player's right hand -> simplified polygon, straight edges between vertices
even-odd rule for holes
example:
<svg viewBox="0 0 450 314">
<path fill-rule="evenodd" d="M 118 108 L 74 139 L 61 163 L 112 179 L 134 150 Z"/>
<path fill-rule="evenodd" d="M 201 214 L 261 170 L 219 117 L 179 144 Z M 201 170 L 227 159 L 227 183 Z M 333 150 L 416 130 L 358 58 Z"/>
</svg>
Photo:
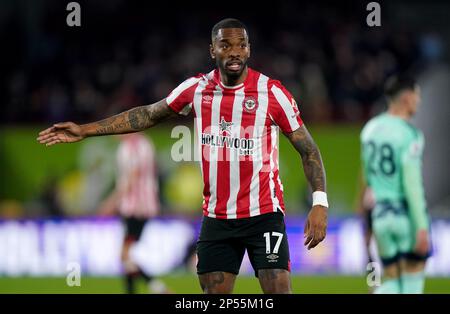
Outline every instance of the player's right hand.
<svg viewBox="0 0 450 314">
<path fill-rule="evenodd" d="M 79 141 L 85 138 L 81 127 L 73 122 L 64 122 L 62 123 L 58 123 L 47 129 L 40 132 L 38 138 L 37 136 L 37 141 L 42 144 L 49 146 L 60 143 L 70 143 Z"/>
<path fill-rule="evenodd" d="M 416 236 L 415 253 L 420 254 L 418 255 L 425 256 L 429 251 L 429 246 L 428 231 L 426 230 L 418 230 Z"/>
</svg>

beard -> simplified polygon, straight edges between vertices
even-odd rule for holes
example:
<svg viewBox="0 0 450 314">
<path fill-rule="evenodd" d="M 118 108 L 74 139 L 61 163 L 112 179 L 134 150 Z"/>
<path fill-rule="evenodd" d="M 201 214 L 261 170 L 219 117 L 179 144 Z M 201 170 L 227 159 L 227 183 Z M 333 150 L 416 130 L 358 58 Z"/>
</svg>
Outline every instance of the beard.
<svg viewBox="0 0 450 314">
<path fill-rule="evenodd" d="M 221 61 L 216 59 L 216 66 L 220 69 L 221 73 L 225 74 L 229 80 L 234 81 L 232 80 L 237 80 L 242 74 L 246 68 L 247 66 L 247 60 L 242 61 L 242 65 L 240 70 L 238 71 L 233 71 L 229 70 L 226 66 L 226 62 L 225 61 Z"/>
</svg>

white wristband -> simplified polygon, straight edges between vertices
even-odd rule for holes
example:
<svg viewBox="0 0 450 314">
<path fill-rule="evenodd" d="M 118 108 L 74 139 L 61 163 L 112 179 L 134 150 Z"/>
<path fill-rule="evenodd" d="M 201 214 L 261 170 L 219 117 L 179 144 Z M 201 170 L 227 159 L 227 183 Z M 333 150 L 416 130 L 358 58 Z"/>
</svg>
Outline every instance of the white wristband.
<svg viewBox="0 0 450 314">
<path fill-rule="evenodd" d="M 312 193 L 313 204 L 312 204 L 313 206 L 318 205 L 320 205 L 328 208 L 327 194 L 325 192 L 321 191 L 316 191 Z"/>
</svg>

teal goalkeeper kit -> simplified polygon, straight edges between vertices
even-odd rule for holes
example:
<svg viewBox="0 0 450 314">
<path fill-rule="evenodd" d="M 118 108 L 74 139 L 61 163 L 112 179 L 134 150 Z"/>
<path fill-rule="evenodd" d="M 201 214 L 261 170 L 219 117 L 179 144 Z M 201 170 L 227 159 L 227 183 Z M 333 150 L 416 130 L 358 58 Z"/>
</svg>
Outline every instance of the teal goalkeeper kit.
<svg viewBox="0 0 450 314">
<path fill-rule="evenodd" d="M 372 212 L 373 224 L 373 231 L 377 241 L 379 254 L 385 265 L 397 261 L 400 257 L 421 258 L 413 253 L 417 230 L 429 230 L 429 224 L 422 180 L 422 158 L 424 146 L 424 137 L 422 132 L 405 120 L 387 113 L 384 113 L 370 120 L 363 129 L 361 135 L 363 172 L 368 186 L 373 190 L 376 201 L 376 205 Z"/>
</svg>

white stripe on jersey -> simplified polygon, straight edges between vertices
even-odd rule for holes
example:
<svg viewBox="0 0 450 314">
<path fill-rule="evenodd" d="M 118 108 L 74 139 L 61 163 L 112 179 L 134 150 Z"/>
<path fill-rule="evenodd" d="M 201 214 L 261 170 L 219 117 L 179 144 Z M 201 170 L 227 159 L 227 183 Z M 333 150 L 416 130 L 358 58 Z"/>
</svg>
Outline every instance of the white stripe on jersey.
<svg viewBox="0 0 450 314">
<path fill-rule="evenodd" d="M 166 99 L 167 104 L 169 104 L 169 105 L 183 92 L 187 89 L 198 83 L 202 78 L 203 77 L 191 77 L 185 81 L 172 91 L 172 92 Z"/>
<path fill-rule="evenodd" d="M 274 170 L 276 166 L 274 159 L 274 155 L 276 151 L 278 134 L 278 127 L 276 126 L 271 126 L 271 143 L 270 164 L 270 171 L 269 178 L 270 194 L 272 199 L 273 205 L 273 211 L 276 212 L 278 207 L 280 206 L 279 201 L 276 195 L 275 191 L 274 174 Z"/>
<path fill-rule="evenodd" d="M 260 171 L 263 166 L 263 146 L 268 144 L 263 142 L 262 136 L 265 129 L 265 121 L 268 108 L 268 77 L 262 74 L 260 74 L 257 85 L 258 99 L 259 107 L 255 118 L 253 139 L 254 137 L 256 140 L 255 152 L 253 160 L 253 173 L 250 185 L 250 216 L 255 216 L 260 214 L 259 197 L 260 186 L 259 177 Z"/>
<path fill-rule="evenodd" d="M 201 139 L 202 129 L 202 113 L 201 109 L 202 101 L 202 93 L 208 84 L 208 80 L 201 80 L 198 85 L 195 91 L 193 101 L 193 105 L 196 118 L 195 117 L 194 125 L 196 133 L 194 139 L 195 140 L 194 145 L 194 160 L 198 160 L 200 164 L 201 174 L 203 179 L 203 174 L 202 151 Z"/>
<path fill-rule="evenodd" d="M 233 219 L 237 218 L 237 198 L 240 188 L 240 156 L 238 150 L 230 150 L 230 160 L 229 164 L 230 178 L 230 192 L 229 197 L 227 203 L 227 219 Z M 242 105 L 245 95 L 243 87 L 235 92 L 235 98 L 233 103 L 232 122 L 233 123 L 232 130 L 232 136 L 239 138 L 241 137 L 241 128 L 242 112 L 243 108 Z"/>
<path fill-rule="evenodd" d="M 279 158 L 279 128 L 276 129 L 277 136 L 276 134 L 277 142 L 274 147 L 275 151 L 275 152 L 273 153 L 277 155 L 276 168 L 277 170 L 278 168 L 278 174 L 277 179 L 280 189 L 281 192 L 283 192 L 283 185 L 281 179 L 280 172 L 279 174 L 280 169 Z"/>
<path fill-rule="evenodd" d="M 296 114 L 289 99 L 281 89 L 274 85 L 273 85 L 271 89 L 271 90 L 279 104 L 280 104 L 284 112 L 292 130 L 297 130 L 300 126 L 298 122 L 295 118 Z"/>
<path fill-rule="evenodd" d="M 207 80 L 213 80 L 215 70 L 213 70 L 209 72 L 206 76 Z"/>
<path fill-rule="evenodd" d="M 215 146 L 210 146 L 209 170 L 209 174 L 210 196 L 208 206 L 208 216 L 212 218 L 216 218 L 215 209 L 217 201 L 217 185 L 218 153 L 219 147 Z M 220 116 L 220 106 L 222 99 L 222 90 L 215 90 L 213 93 L 213 98 L 211 108 L 211 134 L 220 134 L 219 130 Z"/>
</svg>

